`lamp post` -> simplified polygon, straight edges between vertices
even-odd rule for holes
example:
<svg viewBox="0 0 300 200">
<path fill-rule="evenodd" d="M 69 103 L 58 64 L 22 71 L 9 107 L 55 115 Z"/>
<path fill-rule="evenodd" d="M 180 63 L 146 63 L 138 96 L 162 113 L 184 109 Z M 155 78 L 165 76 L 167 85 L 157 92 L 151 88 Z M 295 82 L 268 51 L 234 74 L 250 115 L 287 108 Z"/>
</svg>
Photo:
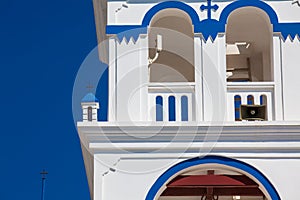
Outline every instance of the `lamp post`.
<svg viewBox="0 0 300 200">
<path fill-rule="evenodd" d="M 41 200 L 44 200 L 45 186 L 46 174 L 47 176 L 48 172 L 44 170 L 41 172 L 40 173 L 42 177 L 42 187 Z"/>
</svg>

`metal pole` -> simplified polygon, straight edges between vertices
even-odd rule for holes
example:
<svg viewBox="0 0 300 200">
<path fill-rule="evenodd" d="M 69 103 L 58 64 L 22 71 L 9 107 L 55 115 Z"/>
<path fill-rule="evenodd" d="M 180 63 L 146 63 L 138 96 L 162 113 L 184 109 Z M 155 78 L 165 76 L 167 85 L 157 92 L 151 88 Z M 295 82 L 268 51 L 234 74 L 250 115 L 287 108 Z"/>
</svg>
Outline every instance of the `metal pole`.
<svg viewBox="0 0 300 200">
<path fill-rule="evenodd" d="M 40 173 L 42 176 L 42 187 L 41 200 L 44 200 L 45 186 L 46 174 L 47 176 L 48 172 L 44 170 L 41 172 Z"/>
</svg>

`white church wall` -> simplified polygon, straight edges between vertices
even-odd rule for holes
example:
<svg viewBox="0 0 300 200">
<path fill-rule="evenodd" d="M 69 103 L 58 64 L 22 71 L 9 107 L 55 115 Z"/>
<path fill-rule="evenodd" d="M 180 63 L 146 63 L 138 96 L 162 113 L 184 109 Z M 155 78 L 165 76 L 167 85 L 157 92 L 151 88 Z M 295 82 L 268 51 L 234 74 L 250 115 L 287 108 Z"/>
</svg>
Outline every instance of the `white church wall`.
<svg viewBox="0 0 300 200">
<path fill-rule="evenodd" d="M 109 89 L 108 100 L 109 98 L 108 105 L 108 121 L 115 121 L 116 119 L 116 93 L 115 95 L 116 89 L 116 50 L 117 40 L 114 38 L 110 38 L 109 41 L 109 62 L 108 77 L 109 81 L 108 85 Z"/>
<path fill-rule="evenodd" d="M 128 43 L 125 39 L 120 43 L 118 43 L 116 49 L 117 54 L 116 63 L 116 70 L 115 85 L 116 97 L 117 97 L 115 101 L 116 105 L 116 119 L 119 121 L 145 121 L 146 117 L 145 113 L 147 109 L 147 94 L 148 72 L 148 59 L 147 37 L 140 35 L 137 41 L 135 41 L 131 38 Z"/>
<path fill-rule="evenodd" d="M 277 35 L 278 36 L 273 36 L 273 57 L 272 61 L 273 67 L 272 73 L 274 78 L 274 86 L 275 84 L 274 91 L 274 114 L 273 118 L 278 121 L 282 121 L 283 119 L 283 105 L 282 98 L 283 100 L 282 85 L 282 59 L 281 50 L 282 52 L 281 45 L 282 41 L 281 37 Z"/>
<path fill-rule="evenodd" d="M 266 176 L 273 185 L 279 194 L 282 199 L 297 199 L 300 182 L 300 174 L 298 173 L 300 166 L 300 160 L 297 158 L 277 158 L 271 159 L 265 158 L 263 159 L 243 159 L 241 160 L 253 166 Z"/>
<path fill-rule="evenodd" d="M 297 38 L 292 41 L 289 37 L 285 42 L 282 42 L 282 67 L 283 85 L 282 90 L 283 88 L 284 116 L 284 120 L 300 120 L 300 108 L 299 104 L 300 100 L 300 91 L 299 93 L 300 80 L 299 76 L 300 72 L 299 58 L 300 52 L 300 43 Z"/>
<path fill-rule="evenodd" d="M 204 110 L 203 105 L 203 81 L 202 74 L 203 76 L 202 60 L 202 56 L 198 56 L 200 55 L 203 55 L 202 46 L 202 42 L 203 42 L 200 36 L 194 38 L 194 51 L 196 56 L 194 56 L 195 80 L 195 115 L 196 121 L 203 121 Z"/>
<path fill-rule="evenodd" d="M 125 199 L 138 200 L 145 199 L 150 189 L 157 179 L 167 170 L 171 167 L 187 159 L 197 157 L 197 154 L 181 154 L 177 153 L 161 154 L 163 155 L 149 153 L 140 155 L 116 154 L 112 155 L 112 158 L 120 158 L 111 168 L 116 169 L 113 171 L 109 170 L 109 165 L 113 164 L 112 162 L 107 166 L 103 165 L 104 162 L 99 162 L 99 160 L 103 160 L 100 155 L 96 155 L 98 160 L 95 166 L 97 178 L 94 183 L 95 194 L 94 199 L 100 200 L 105 199 L 114 200 Z M 255 167 L 259 171 L 267 178 L 279 193 L 280 197 L 283 199 L 295 199 L 300 183 L 300 175 L 298 171 L 300 167 L 300 161 L 299 159 L 280 154 L 273 154 L 273 157 L 264 156 L 263 154 L 256 154 L 239 153 L 235 154 L 230 154 L 231 157 Z M 218 155 L 225 156 L 230 156 L 226 153 L 218 153 Z M 246 173 L 250 178 L 255 179 L 252 175 Z M 234 169 L 238 172 L 244 172 L 240 169 Z M 164 188 L 159 191 L 162 192 Z M 179 158 L 180 155 L 183 158 Z M 260 188 L 265 192 L 263 188 Z"/>
<path fill-rule="evenodd" d="M 202 42 L 203 60 L 203 97 L 204 95 L 203 102 L 203 111 L 204 115 L 203 117 L 204 121 L 224 121 L 224 118 L 226 106 L 226 97 L 225 99 L 226 91 L 226 60 L 225 56 L 226 52 L 225 41 L 225 36 L 219 35 L 213 43 L 210 39 Z"/>
<path fill-rule="evenodd" d="M 126 158 L 120 160 L 116 167 L 116 171 L 109 173 L 103 177 L 103 182 L 104 182 L 102 190 L 103 195 L 103 199 L 116 200 L 122 199 L 139 200 L 145 199 L 146 196 L 149 190 L 154 183 L 159 177 L 170 165 L 166 165 L 173 162 L 171 159 L 156 159 L 146 158 L 129 158 L 125 155 Z"/>
</svg>

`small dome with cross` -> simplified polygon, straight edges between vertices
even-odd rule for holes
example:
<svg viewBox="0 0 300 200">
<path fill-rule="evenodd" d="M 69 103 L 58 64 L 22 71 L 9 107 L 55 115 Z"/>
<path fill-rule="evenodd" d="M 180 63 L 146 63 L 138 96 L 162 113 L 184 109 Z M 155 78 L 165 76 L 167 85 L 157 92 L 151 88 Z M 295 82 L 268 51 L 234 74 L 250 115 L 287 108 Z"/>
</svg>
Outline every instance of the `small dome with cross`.
<svg viewBox="0 0 300 200">
<path fill-rule="evenodd" d="M 82 102 L 99 102 L 99 101 L 95 96 L 93 93 L 90 93 L 86 94 L 82 100 Z"/>
</svg>

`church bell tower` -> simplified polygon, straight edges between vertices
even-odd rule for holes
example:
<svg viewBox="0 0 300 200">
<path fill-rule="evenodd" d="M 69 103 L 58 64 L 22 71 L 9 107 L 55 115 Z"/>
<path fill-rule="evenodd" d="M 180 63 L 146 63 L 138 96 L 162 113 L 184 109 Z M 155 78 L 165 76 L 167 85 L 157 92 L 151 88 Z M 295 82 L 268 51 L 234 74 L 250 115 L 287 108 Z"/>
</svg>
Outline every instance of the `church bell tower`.
<svg viewBox="0 0 300 200">
<path fill-rule="evenodd" d="M 297 187 L 300 185 L 300 95 L 299 91 L 300 79 L 299 55 L 300 49 L 300 7 L 296 2 L 272 0 L 226 0 L 222 1 L 204 0 L 169 1 L 151 0 L 93 0 L 99 48 L 99 59 L 108 66 L 108 92 L 107 99 L 96 99 L 97 94 L 89 93 L 82 97 L 81 103 L 83 120 L 77 123 L 91 196 L 93 200 L 227 200 L 274 200 L 297 199 L 300 193 Z M 107 109 L 107 121 L 99 121 L 97 115 Z M 103 101 L 108 101 L 108 107 L 101 106 Z"/>
</svg>

